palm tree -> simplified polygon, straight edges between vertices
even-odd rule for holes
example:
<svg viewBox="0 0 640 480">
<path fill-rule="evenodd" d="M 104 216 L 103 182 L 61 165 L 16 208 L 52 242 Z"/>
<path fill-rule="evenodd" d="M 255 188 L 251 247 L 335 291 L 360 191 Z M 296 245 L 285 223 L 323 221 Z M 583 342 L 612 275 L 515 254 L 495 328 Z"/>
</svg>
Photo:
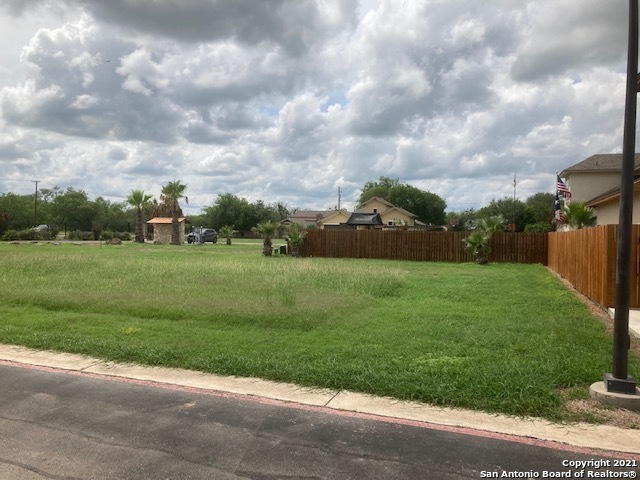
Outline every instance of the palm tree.
<svg viewBox="0 0 640 480">
<path fill-rule="evenodd" d="M 489 245 L 489 241 L 493 233 L 504 230 L 506 222 L 502 215 L 496 215 L 478 220 L 476 224 L 475 229 L 467 238 L 463 239 L 465 246 L 473 252 L 476 259 L 476 263 L 483 265 L 488 264 L 488 257 L 490 250 Z"/>
<path fill-rule="evenodd" d="M 273 251 L 272 246 L 272 240 L 279 226 L 278 224 L 270 220 L 265 220 L 267 221 L 260 222 L 257 226 L 252 228 L 252 231 L 260 235 L 263 239 L 263 254 L 266 256 L 271 256 Z"/>
<path fill-rule="evenodd" d="M 183 197 L 188 205 L 188 199 L 185 194 L 187 186 L 182 184 L 180 180 L 176 180 L 168 183 L 168 184 L 162 187 L 161 200 L 169 207 L 172 217 L 172 225 L 171 244 L 177 245 L 181 244 L 180 239 L 179 215 L 182 212 L 178 202 Z"/>
<path fill-rule="evenodd" d="M 481 265 L 484 265 L 488 263 L 489 245 L 489 240 L 491 235 L 484 231 L 480 230 L 476 230 L 470 234 L 467 238 L 463 239 L 465 246 L 473 252 L 477 263 Z"/>
<path fill-rule="evenodd" d="M 127 197 L 126 202 L 136 209 L 135 242 L 144 243 L 143 222 L 143 208 L 151 202 L 153 196 L 145 193 L 143 190 L 132 190 L 131 194 Z"/>
<path fill-rule="evenodd" d="M 299 257 L 299 248 L 303 245 L 307 232 L 306 228 L 304 225 L 297 223 L 292 223 L 288 226 L 286 234 L 285 239 L 291 248 L 291 253 L 293 257 Z"/>
<path fill-rule="evenodd" d="M 576 201 L 571 201 L 563 207 L 564 222 L 577 229 L 581 229 L 585 227 L 590 227 L 595 225 L 597 220 L 597 216 L 592 208 L 586 206 L 584 202 Z"/>
<path fill-rule="evenodd" d="M 476 228 L 484 232 L 491 234 L 496 232 L 505 231 L 506 222 L 505 218 L 501 215 L 495 215 L 489 217 L 480 219 L 477 223 Z"/>
<path fill-rule="evenodd" d="M 236 230 L 234 230 L 234 225 L 226 225 L 222 227 L 221 227 L 219 232 L 220 236 L 221 236 L 226 239 L 226 243 L 227 245 L 231 245 L 231 239 L 234 235 L 236 232 Z"/>
</svg>

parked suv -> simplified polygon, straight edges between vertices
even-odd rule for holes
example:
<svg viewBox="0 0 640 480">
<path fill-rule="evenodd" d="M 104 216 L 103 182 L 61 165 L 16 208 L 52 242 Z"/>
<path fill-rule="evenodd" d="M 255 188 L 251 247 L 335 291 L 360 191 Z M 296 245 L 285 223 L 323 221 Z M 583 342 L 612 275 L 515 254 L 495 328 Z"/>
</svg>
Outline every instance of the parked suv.
<svg viewBox="0 0 640 480">
<path fill-rule="evenodd" d="M 206 227 L 194 227 L 187 237 L 188 244 L 195 243 L 203 243 L 208 242 L 217 243 L 218 238 L 218 234 L 216 230 L 212 228 Z"/>
</svg>

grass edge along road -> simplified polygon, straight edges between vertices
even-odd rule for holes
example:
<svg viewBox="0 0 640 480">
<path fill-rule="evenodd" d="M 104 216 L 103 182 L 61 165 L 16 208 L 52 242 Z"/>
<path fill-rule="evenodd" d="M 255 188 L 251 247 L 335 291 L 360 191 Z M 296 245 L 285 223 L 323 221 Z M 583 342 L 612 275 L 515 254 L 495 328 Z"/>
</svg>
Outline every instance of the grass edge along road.
<svg viewBox="0 0 640 480">
<path fill-rule="evenodd" d="M 501 264 L 479 265 L 376 260 L 273 257 L 262 257 L 259 244 L 175 246 L 125 244 L 120 246 L 31 244 L 0 244 L 0 342 L 42 349 L 78 353 L 107 360 L 183 368 L 225 375 L 249 376 L 304 385 L 362 392 L 434 404 L 500 413 L 541 417 L 557 421 L 577 420 L 596 421 L 589 413 L 578 417 L 565 409 L 567 400 L 588 398 L 588 386 L 610 370 L 612 339 L 606 328 L 561 282 L 540 265 Z M 640 359 L 630 356 L 630 375 L 639 376 Z"/>
</svg>

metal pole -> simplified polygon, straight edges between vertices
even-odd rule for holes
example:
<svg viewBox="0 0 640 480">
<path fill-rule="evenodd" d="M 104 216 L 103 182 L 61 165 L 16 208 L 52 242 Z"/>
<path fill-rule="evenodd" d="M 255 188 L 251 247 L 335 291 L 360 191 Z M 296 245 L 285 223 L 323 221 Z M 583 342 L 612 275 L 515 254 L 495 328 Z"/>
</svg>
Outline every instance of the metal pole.
<svg viewBox="0 0 640 480">
<path fill-rule="evenodd" d="M 634 379 L 628 375 L 628 351 L 630 347 L 629 327 L 630 288 L 631 282 L 633 189 L 635 162 L 635 149 L 638 65 L 638 0 L 629 0 L 629 20 L 628 57 L 623 146 L 621 182 L 619 228 L 617 256 L 614 333 L 612 374 L 605 373 L 604 380 L 607 391 L 631 394 L 636 394 L 636 384 Z"/>
<path fill-rule="evenodd" d="M 35 180 L 31 183 L 35 183 L 35 187 L 34 206 L 34 226 L 38 226 L 37 219 L 37 202 L 38 190 L 38 186 L 39 180 Z"/>
</svg>

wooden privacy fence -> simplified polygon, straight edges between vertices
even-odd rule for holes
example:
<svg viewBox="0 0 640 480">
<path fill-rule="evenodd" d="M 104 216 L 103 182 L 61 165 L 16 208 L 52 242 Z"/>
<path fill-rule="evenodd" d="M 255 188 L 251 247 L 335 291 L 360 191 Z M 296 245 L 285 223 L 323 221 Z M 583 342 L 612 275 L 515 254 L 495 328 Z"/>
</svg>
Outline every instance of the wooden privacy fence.
<svg viewBox="0 0 640 480">
<path fill-rule="evenodd" d="M 463 241 L 470 232 L 455 232 L 412 230 L 363 230 L 319 229 L 309 231 L 300 252 L 302 256 L 345 258 L 369 258 L 424 261 L 461 262 L 474 262 L 473 254 L 465 248 Z M 547 264 L 547 242 L 548 237 L 546 233 L 515 233 L 503 232 L 494 234 L 490 241 L 491 252 L 489 256 L 490 261 L 497 262 L 536 263 Z"/>
<path fill-rule="evenodd" d="M 549 268 L 567 280 L 580 292 L 594 301 L 606 307 L 613 307 L 615 303 L 615 293 L 618 229 L 618 225 L 606 225 L 567 232 L 555 232 L 549 234 Z M 635 308 L 640 307 L 639 277 L 640 273 L 640 258 L 638 258 L 638 241 L 640 237 L 640 225 L 632 225 L 632 251 L 631 288 L 630 307 Z"/>
</svg>

